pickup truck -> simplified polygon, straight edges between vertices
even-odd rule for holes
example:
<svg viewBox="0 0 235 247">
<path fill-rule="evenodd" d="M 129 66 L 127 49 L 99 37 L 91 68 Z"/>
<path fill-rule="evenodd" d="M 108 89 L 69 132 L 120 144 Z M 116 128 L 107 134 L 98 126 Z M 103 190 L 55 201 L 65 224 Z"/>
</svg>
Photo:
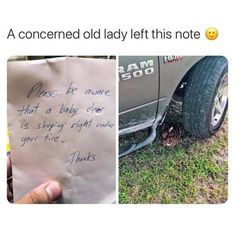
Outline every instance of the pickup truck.
<svg viewBox="0 0 235 247">
<path fill-rule="evenodd" d="M 170 103 L 172 99 L 182 102 L 182 119 L 185 130 L 191 134 L 202 138 L 206 138 L 216 134 L 222 123 L 227 110 L 228 102 L 228 63 L 226 58 L 222 56 L 119 56 L 119 136 L 125 135 L 134 132 L 148 128 L 150 133 L 146 138 L 138 143 L 133 143 L 131 146 L 120 151 L 119 157 L 127 155 L 153 142 L 156 137 L 156 131 L 158 126 L 162 124 Z"/>
</svg>

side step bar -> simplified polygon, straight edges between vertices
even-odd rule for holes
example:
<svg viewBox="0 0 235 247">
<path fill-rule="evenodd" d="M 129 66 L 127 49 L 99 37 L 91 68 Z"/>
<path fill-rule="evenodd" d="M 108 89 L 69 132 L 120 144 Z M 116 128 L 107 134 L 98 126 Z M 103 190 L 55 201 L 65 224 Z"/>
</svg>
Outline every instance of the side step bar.
<svg viewBox="0 0 235 247">
<path fill-rule="evenodd" d="M 149 128 L 149 134 L 147 138 L 143 141 L 139 143 L 132 144 L 130 148 L 125 151 L 125 150 L 119 154 L 119 158 L 123 157 L 131 153 L 136 151 L 145 146 L 152 143 L 155 140 L 157 131 L 157 126 L 158 125 L 154 124 Z"/>
</svg>

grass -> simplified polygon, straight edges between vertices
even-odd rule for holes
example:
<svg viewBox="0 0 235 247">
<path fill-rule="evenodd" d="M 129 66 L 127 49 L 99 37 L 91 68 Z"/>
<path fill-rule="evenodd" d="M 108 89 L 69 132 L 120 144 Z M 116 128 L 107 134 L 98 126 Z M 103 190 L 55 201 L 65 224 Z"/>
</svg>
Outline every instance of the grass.
<svg viewBox="0 0 235 247">
<path fill-rule="evenodd" d="M 227 140 L 228 125 L 226 118 L 219 131 L 212 137 L 208 139 L 198 139 L 185 133 L 182 127 L 182 143 L 173 148 L 163 147 L 161 143 L 161 138 L 159 134 L 154 143 L 132 154 L 120 159 L 119 164 L 119 203 L 160 203 L 164 204 L 173 203 L 224 203 L 227 199 L 228 183 Z M 181 121 L 180 109 L 175 109 L 178 107 L 173 104 L 166 119 L 166 123 L 177 122 Z M 146 130 L 121 139 L 121 145 L 131 142 L 146 135 Z"/>
</svg>

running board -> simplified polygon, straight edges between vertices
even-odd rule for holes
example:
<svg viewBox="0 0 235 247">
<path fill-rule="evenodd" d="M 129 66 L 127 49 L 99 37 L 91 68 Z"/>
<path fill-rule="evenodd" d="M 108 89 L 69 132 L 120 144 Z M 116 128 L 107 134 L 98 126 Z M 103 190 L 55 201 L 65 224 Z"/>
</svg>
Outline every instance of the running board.
<svg viewBox="0 0 235 247">
<path fill-rule="evenodd" d="M 136 151 L 145 146 L 152 143 L 155 139 L 156 137 L 157 129 L 155 125 L 155 124 L 153 125 L 149 128 L 150 132 L 147 138 L 143 141 L 139 143 L 132 144 L 132 146 L 128 149 L 127 150 L 122 152 L 119 154 L 119 158 L 123 157 L 131 153 Z"/>
</svg>

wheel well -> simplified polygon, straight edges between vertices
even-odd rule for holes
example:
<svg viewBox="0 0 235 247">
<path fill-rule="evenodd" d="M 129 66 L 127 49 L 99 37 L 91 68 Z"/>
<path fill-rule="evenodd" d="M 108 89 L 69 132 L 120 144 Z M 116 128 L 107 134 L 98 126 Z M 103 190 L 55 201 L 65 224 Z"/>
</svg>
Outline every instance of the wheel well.
<svg viewBox="0 0 235 247">
<path fill-rule="evenodd" d="M 182 101 L 183 99 L 184 93 L 187 83 L 187 79 L 191 73 L 202 59 L 206 58 L 205 57 L 201 59 L 194 64 L 184 75 L 178 85 L 173 94 L 172 99 L 176 100 L 177 101 Z"/>
</svg>

